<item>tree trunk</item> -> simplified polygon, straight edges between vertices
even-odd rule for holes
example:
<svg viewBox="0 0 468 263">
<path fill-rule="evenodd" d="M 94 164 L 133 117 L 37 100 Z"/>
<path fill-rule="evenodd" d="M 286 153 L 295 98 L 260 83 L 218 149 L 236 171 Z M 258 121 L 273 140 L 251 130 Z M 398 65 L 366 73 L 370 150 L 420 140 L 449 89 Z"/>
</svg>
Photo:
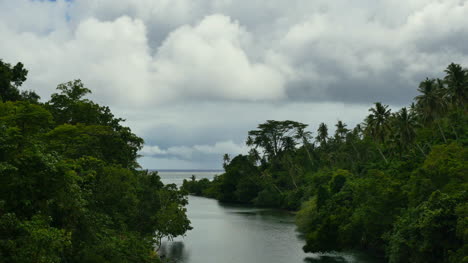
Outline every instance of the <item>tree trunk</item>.
<svg viewBox="0 0 468 263">
<path fill-rule="evenodd" d="M 294 165 L 291 159 L 287 158 L 290 166 L 289 171 L 290 172 L 288 172 L 291 178 L 292 182 L 296 189 L 298 189 L 298 187 L 295 180 L 293 173 L 294 173 Z"/>
<path fill-rule="evenodd" d="M 447 144 L 447 141 L 445 137 L 444 133 L 439 123 L 440 122 L 436 122 L 440 132 L 443 138 L 445 144 L 446 142 Z"/>
<path fill-rule="evenodd" d="M 354 143 L 351 142 L 351 144 L 357 155 L 358 161 L 360 159 L 360 155 L 359 152 L 355 146 Z"/>
<path fill-rule="evenodd" d="M 308 147 L 308 144 L 304 144 L 304 147 L 308 156 L 310 162 L 313 166 L 313 162 L 309 151 L 307 145 Z"/>
<path fill-rule="evenodd" d="M 283 193 L 273 182 L 271 183 L 274 188 L 281 194 Z M 272 177 L 270 175 L 265 172 L 265 173 L 262 174 L 262 178 L 264 176 Z"/>
<path fill-rule="evenodd" d="M 273 183 L 272 182 L 273 187 L 281 194 L 284 193 Z"/>
<path fill-rule="evenodd" d="M 456 141 L 458 141 L 458 135 L 454 127 L 452 126 L 454 125 L 450 125 L 452 129 L 452 130 L 454 133 Z"/>
<path fill-rule="evenodd" d="M 292 180 L 293 184 L 294 185 L 297 190 L 298 188 L 298 187 L 296 183 L 293 175 L 291 171 L 290 172 L 290 176 Z"/>
<path fill-rule="evenodd" d="M 377 148 L 380 154 L 384 160 L 387 165 L 388 163 L 388 162 L 386 158 L 379 147 L 377 145 Z"/>
<path fill-rule="evenodd" d="M 417 142 L 416 145 L 419 150 L 420 150 L 424 157 L 425 156 L 426 156 L 425 152 L 423 150 Z"/>
</svg>

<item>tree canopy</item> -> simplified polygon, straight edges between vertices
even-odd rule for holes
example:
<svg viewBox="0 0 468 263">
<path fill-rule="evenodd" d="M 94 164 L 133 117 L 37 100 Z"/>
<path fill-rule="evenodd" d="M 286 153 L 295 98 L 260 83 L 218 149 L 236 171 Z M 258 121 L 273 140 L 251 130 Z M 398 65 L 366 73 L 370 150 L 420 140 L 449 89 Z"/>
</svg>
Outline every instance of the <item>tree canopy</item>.
<svg viewBox="0 0 468 263">
<path fill-rule="evenodd" d="M 144 141 L 122 124 L 123 120 L 114 116 L 108 107 L 98 105 L 85 97 L 91 92 L 79 79 L 59 85 L 49 101 L 42 103 L 29 93 L 20 92 L 18 88 L 26 79 L 27 71 L 20 62 L 13 67 L 0 61 L 0 262 L 38 262 L 42 263 L 71 262 L 161 262 L 154 248 L 164 239 L 183 235 L 192 228 L 186 214 L 187 195 L 172 185 L 163 185 L 157 173 L 140 170 L 137 161 L 138 152 Z"/>
</svg>

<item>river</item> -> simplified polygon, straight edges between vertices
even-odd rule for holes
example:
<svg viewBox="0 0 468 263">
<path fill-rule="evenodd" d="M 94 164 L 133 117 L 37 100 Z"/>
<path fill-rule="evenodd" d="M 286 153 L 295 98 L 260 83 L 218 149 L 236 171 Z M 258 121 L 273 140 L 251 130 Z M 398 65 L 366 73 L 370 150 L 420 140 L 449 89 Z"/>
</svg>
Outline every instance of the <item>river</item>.
<svg viewBox="0 0 468 263">
<path fill-rule="evenodd" d="M 303 262 L 310 263 L 328 263 L 345 262 L 374 263 L 375 261 L 360 253 L 328 253 L 324 254 L 310 253 L 303 253 L 302 248 L 304 242 L 296 231 L 293 214 L 281 210 L 257 208 L 245 206 L 222 204 L 215 200 L 201 197 L 189 196 L 189 204 L 186 209 L 193 229 L 187 233 L 185 237 L 179 237 L 171 241 L 166 241 L 161 245 L 160 254 L 172 260 L 169 262 L 186 263 L 297 263 Z M 189 171 L 164 171 L 158 173 L 165 184 L 173 183 L 180 186 L 183 180 L 195 175 L 198 179 L 205 178 L 212 179 L 217 172 Z"/>
</svg>

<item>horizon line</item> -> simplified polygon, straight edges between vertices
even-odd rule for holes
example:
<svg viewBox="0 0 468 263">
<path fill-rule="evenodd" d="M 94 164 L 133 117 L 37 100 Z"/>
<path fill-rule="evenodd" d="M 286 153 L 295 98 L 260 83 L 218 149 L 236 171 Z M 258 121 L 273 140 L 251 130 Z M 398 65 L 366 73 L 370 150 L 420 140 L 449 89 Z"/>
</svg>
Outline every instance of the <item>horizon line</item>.
<svg viewBox="0 0 468 263">
<path fill-rule="evenodd" d="M 226 171 L 223 169 L 159 169 L 149 168 L 147 169 L 143 169 L 141 170 L 158 171 Z"/>
</svg>

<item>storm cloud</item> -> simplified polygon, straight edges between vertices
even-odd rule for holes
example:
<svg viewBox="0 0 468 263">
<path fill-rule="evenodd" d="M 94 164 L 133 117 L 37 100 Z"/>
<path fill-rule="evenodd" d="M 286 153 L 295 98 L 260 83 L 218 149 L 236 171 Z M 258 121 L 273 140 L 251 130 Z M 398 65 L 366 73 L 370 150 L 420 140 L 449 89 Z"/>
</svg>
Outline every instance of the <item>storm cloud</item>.
<svg viewBox="0 0 468 263">
<path fill-rule="evenodd" d="M 0 0 L 0 58 L 7 62 L 22 61 L 30 71 L 25 88 L 35 90 L 46 100 L 59 83 L 80 78 L 93 92 L 92 99 L 110 106 L 118 115 L 127 119 L 127 124 L 146 141 L 141 162 L 145 168 L 220 168 L 222 151 L 232 154 L 245 153 L 244 141 L 247 131 L 255 128 L 257 124 L 268 119 L 291 119 L 308 123 L 313 131 L 323 120 L 331 126 L 339 119 L 352 126 L 362 120 L 373 101 L 381 101 L 396 107 L 408 104 L 415 95 L 418 82 L 428 76 L 437 77 L 450 62 L 468 65 L 468 0 L 409 0 L 404 2 L 360 0 L 356 1 L 294 0 L 290 1 L 268 0 L 251 1 L 241 0 L 86 0 L 58 1 Z"/>
</svg>

